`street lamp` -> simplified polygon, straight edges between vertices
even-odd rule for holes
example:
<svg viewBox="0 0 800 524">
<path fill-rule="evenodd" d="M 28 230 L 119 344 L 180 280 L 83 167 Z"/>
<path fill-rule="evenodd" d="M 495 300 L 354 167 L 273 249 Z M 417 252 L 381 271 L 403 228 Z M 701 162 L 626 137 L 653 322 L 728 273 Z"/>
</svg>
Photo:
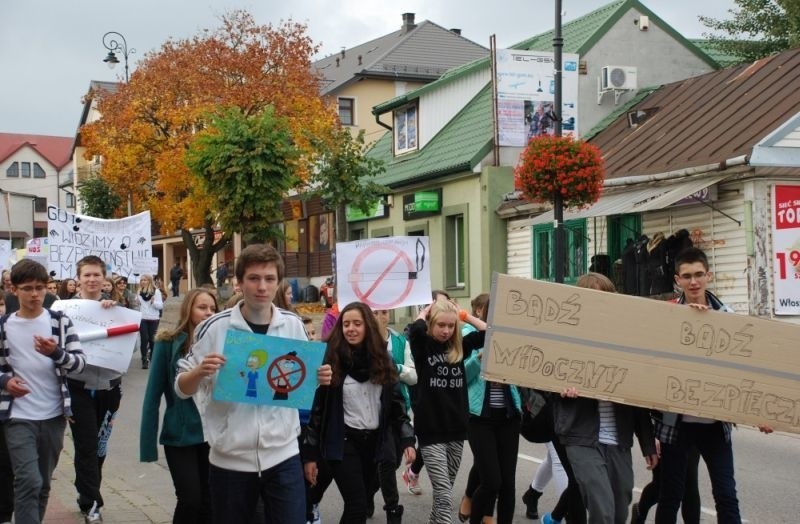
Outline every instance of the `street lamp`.
<svg viewBox="0 0 800 524">
<path fill-rule="evenodd" d="M 125 74 L 125 80 L 127 84 L 129 79 L 128 56 L 137 52 L 132 48 L 129 49 L 126 40 L 122 34 L 112 31 L 104 34 L 102 38 L 102 43 L 109 52 L 103 61 L 112 69 L 119 63 L 116 53 L 119 52 L 122 54 L 124 60 Z"/>
</svg>

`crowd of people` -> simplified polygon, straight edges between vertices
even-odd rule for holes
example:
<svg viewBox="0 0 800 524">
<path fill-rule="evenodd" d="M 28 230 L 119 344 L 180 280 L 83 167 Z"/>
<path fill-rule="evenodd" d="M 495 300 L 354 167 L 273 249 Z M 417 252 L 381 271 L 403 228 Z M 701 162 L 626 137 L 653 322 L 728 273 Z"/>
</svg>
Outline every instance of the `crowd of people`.
<svg viewBox="0 0 800 524">
<path fill-rule="evenodd" d="M 412 323 L 397 330 L 389 328 L 391 313 L 357 302 L 329 308 L 320 331 L 325 353 L 316 374 L 317 388 L 310 411 L 216 400 L 213 394 L 219 371 L 226 363 L 224 348 L 229 329 L 299 340 L 316 340 L 314 322 L 296 314 L 280 254 L 269 245 L 255 244 L 244 248 L 235 264 L 236 301 L 221 309 L 213 289 L 199 288 L 184 294 L 176 327 L 158 331 L 158 317 L 167 295 L 150 276 L 141 277 L 135 294 L 123 279 L 106 279 L 103 261 L 89 256 L 77 263 L 77 280 L 54 286 L 59 297 L 100 300 L 103 307 L 138 307 L 142 313 L 141 342 L 142 367 L 150 369 L 142 407 L 140 461 L 156 461 L 161 443 L 176 493 L 174 523 L 320 523 L 320 503 L 333 483 L 344 501 L 340 523 L 363 523 L 376 513 L 375 501 L 380 490 L 387 524 L 403 522 L 397 476 L 411 495 L 423 495 L 418 479 L 424 470 L 431 483 L 429 523 L 513 523 L 518 494 L 515 483 L 520 434 L 523 419 L 548 427 L 547 457 L 529 486 L 520 491 L 527 518 L 540 518 L 539 500 L 550 479 L 556 480 L 558 504 L 540 516 L 543 523 L 641 523 L 656 504 L 656 523 L 675 523 L 680 510 L 685 522 L 700 522 L 697 468 L 701 457 L 709 470 L 718 523 L 741 523 L 733 469 L 730 423 L 660 412 L 584 397 L 573 387 L 554 394 L 482 379 L 480 372 L 490 303 L 486 293 L 475 296 L 468 312 L 438 290 Z M 49 494 L 49 480 L 61 450 L 67 419 L 74 438 L 77 502 L 87 522 L 101 522 L 103 501 L 100 487 L 107 443 L 120 402 L 122 374 L 87 364 L 70 319 L 45 305 L 51 283 L 42 265 L 25 260 L 15 265 L 3 283 L 16 300 L 15 314 L 0 316 L 0 522 L 9 521 L 13 509 L 16 523 L 42 522 Z M 675 302 L 700 310 L 729 310 L 707 287 L 711 277 L 704 252 L 690 247 L 676 259 L 675 281 L 681 292 Z M 633 506 L 632 447 L 635 436 L 653 478 Z M 464 494 L 453 493 L 467 441 L 473 457 Z M 587 273 L 576 285 L 614 293 L 613 282 L 599 273 Z M 161 400 L 167 405 L 160 420 Z"/>
</svg>

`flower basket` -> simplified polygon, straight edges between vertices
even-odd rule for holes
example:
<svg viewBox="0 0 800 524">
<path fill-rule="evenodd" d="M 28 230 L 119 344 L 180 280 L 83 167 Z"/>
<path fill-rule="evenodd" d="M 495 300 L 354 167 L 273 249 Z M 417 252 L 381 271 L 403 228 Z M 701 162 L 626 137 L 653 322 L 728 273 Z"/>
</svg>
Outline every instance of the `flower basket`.
<svg viewBox="0 0 800 524">
<path fill-rule="evenodd" d="M 589 206 L 597 201 L 601 192 L 605 175 L 604 163 L 599 149 L 594 145 L 568 137 L 558 137 L 543 135 L 532 138 L 523 152 L 514 171 L 516 188 L 522 191 L 527 199 L 534 202 L 551 202 L 557 191 L 561 196 L 565 208 L 579 208 Z"/>
</svg>

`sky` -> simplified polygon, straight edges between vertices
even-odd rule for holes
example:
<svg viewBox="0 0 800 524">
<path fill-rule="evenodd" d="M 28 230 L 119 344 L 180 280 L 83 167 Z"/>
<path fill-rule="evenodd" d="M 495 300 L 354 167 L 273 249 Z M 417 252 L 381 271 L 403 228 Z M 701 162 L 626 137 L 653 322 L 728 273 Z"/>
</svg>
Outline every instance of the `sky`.
<svg viewBox="0 0 800 524">
<path fill-rule="evenodd" d="M 488 47 L 490 35 L 496 34 L 498 47 L 505 47 L 552 28 L 554 23 L 554 0 L 408 0 L 401 2 L 386 0 L 298 0 L 277 2 L 273 0 L 116 0 L 0 0 L 0 132 L 64 136 L 75 136 L 82 109 L 81 99 L 88 89 L 91 80 L 112 81 L 123 79 L 124 69 L 122 62 L 112 71 L 102 61 L 107 52 L 102 43 L 104 32 L 115 31 L 124 34 L 129 47 L 137 51 L 128 58 L 131 72 L 145 53 L 156 50 L 169 38 L 188 38 L 204 29 L 218 27 L 220 15 L 234 9 L 245 9 L 252 13 L 258 23 L 277 23 L 289 19 L 307 24 L 310 37 L 322 46 L 318 58 L 400 29 L 403 12 L 415 12 L 417 22 L 427 19 L 447 28 L 461 28 L 463 36 Z M 646 6 L 687 38 L 700 38 L 707 30 L 698 19 L 699 14 L 719 19 L 730 17 L 728 10 L 735 7 L 733 0 L 639 0 Z M 609 0 L 562 0 L 564 23 L 606 4 Z"/>
</svg>

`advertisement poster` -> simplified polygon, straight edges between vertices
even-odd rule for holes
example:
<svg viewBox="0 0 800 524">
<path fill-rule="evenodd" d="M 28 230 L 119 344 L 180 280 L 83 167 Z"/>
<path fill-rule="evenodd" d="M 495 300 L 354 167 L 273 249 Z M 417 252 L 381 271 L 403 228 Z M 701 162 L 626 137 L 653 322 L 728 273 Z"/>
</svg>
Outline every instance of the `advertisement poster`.
<svg viewBox="0 0 800 524">
<path fill-rule="evenodd" d="M 507 50 L 497 50 L 497 66 L 498 126 L 499 146 L 524 147 L 531 138 L 541 135 L 554 133 L 554 102 L 555 92 L 554 69 L 554 56 L 552 52 Z M 578 55 L 564 53 L 562 61 L 562 135 L 567 136 L 575 136 L 578 128 Z"/>
<path fill-rule="evenodd" d="M 773 189 L 773 211 L 772 228 L 773 250 L 775 315 L 800 315 L 800 186 L 775 185 Z"/>
</svg>

